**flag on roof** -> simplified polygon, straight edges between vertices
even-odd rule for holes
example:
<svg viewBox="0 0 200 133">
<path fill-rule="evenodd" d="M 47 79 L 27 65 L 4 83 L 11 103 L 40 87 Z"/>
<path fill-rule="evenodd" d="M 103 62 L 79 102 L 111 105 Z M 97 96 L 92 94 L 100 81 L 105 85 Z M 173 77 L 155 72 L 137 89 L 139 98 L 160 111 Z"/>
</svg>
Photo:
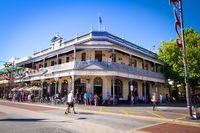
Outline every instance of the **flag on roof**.
<svg viewBox="0 0 200 133">
<path fill-rule="evenodd" d="M 99 15 L 99 23 L 102 24 L 102 19 Z"/>
</svg>

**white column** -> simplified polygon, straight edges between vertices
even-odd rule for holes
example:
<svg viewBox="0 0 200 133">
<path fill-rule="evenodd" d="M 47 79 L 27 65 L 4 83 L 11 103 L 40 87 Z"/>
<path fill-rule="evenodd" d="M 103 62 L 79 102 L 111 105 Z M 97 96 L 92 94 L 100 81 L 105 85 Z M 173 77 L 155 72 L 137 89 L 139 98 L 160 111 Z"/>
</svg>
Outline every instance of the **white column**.
<svg viewBox="0 0 200 133">
<path fill-rule="evenodd" d="M 74 47 L 74 61 L 76 61 L 76 47 Z"/>
<path fill-rule="evenodd" d="M 72 80 L 71 85 L 71 90 L 76 91 L 74 90 L 75 88 L 74 84 L 75 80 L 75 76 L 73 74 L 71 77 Z"/>
<path fill-rule="evenodd" d="M 113 105 L 117 104 L 115 102 L 115 77 L 113 75 L 112 79 L 113 83 Z"/>
<path fill-rule="evenodd" d="M 43 60 L 43 69 L 45 66 L 45 57 Z"/>
<path fill-rule="evenodd" d="M 157 70 L 156 63 L 154 63 L 154 64 L 154 72 L 157 72 L 156 68 Z"/>
<path fill-rule="evenodd" d="M 144 93 L 145 103 L 146 103 L 147 94 L 146 90 L 147 92 L 146 87 L 146 81 L 143 81 L 144 87 L 143 85 L 144 89 Z"/>
<path fill-rule="evenodd" d="M 58 57 L 59 57 L 57 53 L 56 59 L 56 63 L 58 66 Z"/>
<path fill-rule="evenodd" d="M 146 65 L 145 59 L 143 59 L 143 69 L 146 70 L 147 70 Z"/>
<path fill-rule="evenodd" d="M 58 79 L 59 78 L 54 78 L 55 82 L 55 95 L 57 94 L 57 90 L 56 92 L 58 85 L 57 87 Z"/>
<path fill-rule="evenodd" d="M 62 86 L 62 82 L 59 82 L 58 80 L 58 92 L 61 93 Z"/>
<path fill-rule="evenodd" d="M 132 55 L 129 55 L 129 65 L 132 66 Z"/>
<path fill-rule="evenodd" d="M 115 53 L 115 49 L 112 49 L 112 62 L 114 62 Z"/>
</svg>

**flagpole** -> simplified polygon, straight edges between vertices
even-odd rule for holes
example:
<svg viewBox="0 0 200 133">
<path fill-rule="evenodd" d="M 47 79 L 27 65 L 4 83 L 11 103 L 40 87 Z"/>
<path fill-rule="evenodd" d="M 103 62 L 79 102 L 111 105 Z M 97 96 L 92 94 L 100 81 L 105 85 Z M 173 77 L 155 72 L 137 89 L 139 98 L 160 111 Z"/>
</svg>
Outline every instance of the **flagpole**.
<svg viewBox="0 0 200 133">
<path fill-rule="evenodd" d="M 101 29 L 100 22 L 100 15 L 98 18 L 98 31 L 102 30 Z"/>
</svg>

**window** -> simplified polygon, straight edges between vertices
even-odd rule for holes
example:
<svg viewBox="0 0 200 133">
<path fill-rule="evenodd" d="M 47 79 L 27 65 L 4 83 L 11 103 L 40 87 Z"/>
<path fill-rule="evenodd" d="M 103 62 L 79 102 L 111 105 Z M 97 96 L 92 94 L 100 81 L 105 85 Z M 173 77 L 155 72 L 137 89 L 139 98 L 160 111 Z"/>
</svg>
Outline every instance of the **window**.
<svg viewBox="0 0 200 133">
<path fill-rule="evenodd" d="M 59 59 L 58 62 L 58 64 L 62 64 L 62 59 Z"/>
<path fill-rule="evenodd" d="M 47 67 L 47 62 L 45 62 L 44 65 L 44 67 Z"/>
<path fill-rule="evenodd" d="M 146 66 L 145 67 L 147 71 L 149 67 L 149 66 L 146 62 Z"/>
<path fill-rule="evenodd" d="M 123 97 L 123 93 L 122 95 L 123 91 L 123 88 L 122 81 L 118 79 L 116 79 L 115 82 L 115 96 L 118 97 Z M 113 80 L 111 83 L 111 95 L 113 95 Z"/>
<path fill-rule="evenodd" d="M 111 58 L 113 62 L 116 62 L 116 54 L 111 54 L 110 58 Z M 113 57 L 114 55 L 114 59 Z"/>
<path fill-rule="evenodd" d="M 137 60 L 135 58 L 134 63 L 134 67 L 137 67 Z"/>
<path fill-rule="evenodd" d="M 70 57 L 66 57 L 66 62 L 70 62 Z"/>
<path fill-rule="evenodd" d="M 53 61 L 51 61 L 51 66 L 54 66 L 55 62 Z"/>
<path fill-rule="evenodd" d="M 86 61 L 86 53 L 82 53 L 81 57 L 81 61 Z"/>
<path fill-rule="evenodd" d="M 113 62 L 116 62 L 116 54 L 114 54 L 114 57 Z"/>
<path fill-rule="evenodd" d="M 39 68 L 42 68 L 43 66 L 43 64 L 39 64 Z"/>
<path fill-rule="evenodd" d="M 100 63 L 102 60 L 102 51 L 95 51 L 95 60 L 99 61 Z"/>
</svg>

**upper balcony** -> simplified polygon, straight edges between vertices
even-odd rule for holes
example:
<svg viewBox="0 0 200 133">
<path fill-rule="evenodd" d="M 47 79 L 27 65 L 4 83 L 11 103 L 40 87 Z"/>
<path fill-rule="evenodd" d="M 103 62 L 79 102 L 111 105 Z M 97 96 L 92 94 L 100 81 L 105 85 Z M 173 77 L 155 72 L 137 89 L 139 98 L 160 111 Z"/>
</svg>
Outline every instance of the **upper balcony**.
<svg viewBox="0 0 200 133">
<path fill-rule="evenodd" d="M 135 74 L 143 76 L 158 78 L 164 79 L 164 75 L 162 73 L 154 72 L 146 70 L 139 68 L 135 68 L 137 67 L 130 66 L 126 64 L 122 64 L 113 62 L 101 62 L 94 60 L 96 61 L 92 60 L 89 60 L 91 61 L 79 61 L 81 62 L 76 61 L 75 64 L 74 68 L 76 69 L 80 69 L 80 70 L 92 64 L 96 64 L 103 67 L 105 69 L 103 70 L 117 71 L 133 74 Z"/>
<path fill-rule="evenodd" d="M 86 61 L 78 61 L 61 64 L 44 68 L 42 68 L 38 70 L 31 73 L 26 73 L 26 76 L 24 77 L 40 76 L 46 74 L 50 74 L 58 72 L 60 72 L 68 70 L 83 70 L 88 66 L 92 65 L 96 65 L 101 66 L 103 70 L 108 71 L 116 71 L 128 73 L 133 74 L 150 77 L 164 79 L 164 75 L 162 73 L 154 72 L 131 66 L 127 65 L 128 64 L 123 64 L 112 62 L 101 62 L 94 60 L 90 60 Z M 90 70 L 94 70 L 96 69 L 92 69 Z M 89 70 L 91 69 L 86 69 Z M 98 68 L 97 70 L 99 70 Z"/>
</svg>

